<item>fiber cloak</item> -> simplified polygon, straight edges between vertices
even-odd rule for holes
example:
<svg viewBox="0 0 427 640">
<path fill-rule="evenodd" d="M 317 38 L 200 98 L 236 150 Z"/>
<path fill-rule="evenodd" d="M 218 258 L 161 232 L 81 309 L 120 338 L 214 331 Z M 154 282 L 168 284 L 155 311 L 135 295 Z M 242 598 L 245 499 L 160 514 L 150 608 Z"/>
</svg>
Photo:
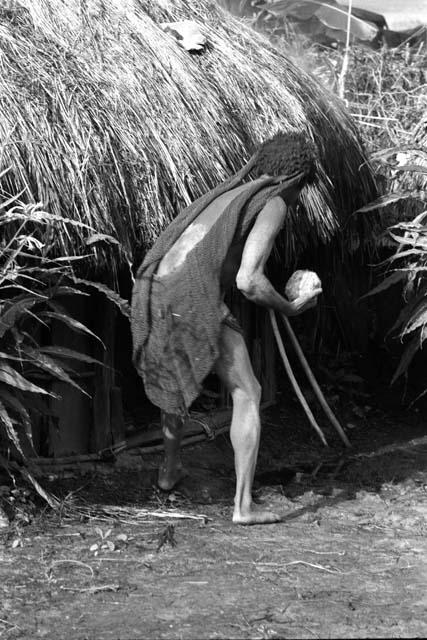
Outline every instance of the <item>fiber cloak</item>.
<svg viewBox="0 0 427 640">
<path fill-rule="evenodd" d="M 254 220 L 269 199 L 282 192 L 285 186 L 297 184 L 303 174 L 276 177 L 264 176 L 248 183 L 246 188 L 231 201 L 205 236 L 187 255 L 184 263 L 178 270 L 167 276 L 160 278 L 156 276 L 156 271 L 161 260 L 185 230 L 210 203 L 223 193 L 236 187 L 252 166 L 251 160 L 238 174 L 209 192 L 184 209 L 162 233 L 146 256 L 137 273 L 132 297 L 131 324 L 133 343 L 133 363 L 144 381 L 146 394 L 152 402 L 166 412 L 182 415 L 188 414 L 188 408 L 201 391 L 201 383 L 211 370 L 219 355 L 219 336 L 224 315 L 220 282 L 221 270 L 230 245 L 246 237 Z"/>
</svg>

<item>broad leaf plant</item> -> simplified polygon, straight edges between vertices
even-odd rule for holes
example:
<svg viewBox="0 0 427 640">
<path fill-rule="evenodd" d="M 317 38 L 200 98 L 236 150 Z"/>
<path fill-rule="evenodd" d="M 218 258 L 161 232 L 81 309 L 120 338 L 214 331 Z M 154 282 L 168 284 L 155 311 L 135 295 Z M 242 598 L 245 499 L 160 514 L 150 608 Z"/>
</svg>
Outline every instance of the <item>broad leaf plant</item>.
<svg viewBox="0 0 427 640">
<path fill-rule="evenodd" d="M 50 249 L 54 244 L 55 234 L 66 233 L 68 227 L 79 223 L 54 216 L 43 210 L 41 204 L 27 204 L 19 200 L 21 194 L 9 197 L 0 191 L 0 440 L 6 443 L 13 455 L 24 458 L 33 451 L 32 440 L 32 418 L 35 412 L 48 412 L 47 398 L 54 395 L 47 381 L 55 379 L 66 383 L 86 394 L 73 377 L 72 362 L 81 361 L 94 365 L 100 363 L 90 355 L 53 344 L 48 338 L 52 321 L 63 323 L 73 331 L 86 333 L 99 340 L 88 327 L 72 316 L 59 300 L 66 296 L 88 296 L 91 287 L 101 292 L 127 316 L 129 306 L 120 296 L 105 285 L 77 277 L 74 264 L 84 261 L 84 257 L 56 256 L 50 257 Z M 92 244 L 100 239 L 93 235 L 87 244 Z"/>
</svg>

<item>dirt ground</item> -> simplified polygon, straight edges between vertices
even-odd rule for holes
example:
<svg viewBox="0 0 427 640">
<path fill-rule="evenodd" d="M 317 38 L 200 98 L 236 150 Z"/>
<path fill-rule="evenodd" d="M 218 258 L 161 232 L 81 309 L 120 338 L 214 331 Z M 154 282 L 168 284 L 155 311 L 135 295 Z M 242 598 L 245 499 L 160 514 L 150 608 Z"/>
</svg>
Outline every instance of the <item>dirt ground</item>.
<svg viewBox="0 0 427 640">
<path fill-rule="evenodd" d="M 168 496 L 155 489 L 155 471 L 159 457 L 126 455 L 115 467 L 104 465 L 80 477 L 75 473 L 50 483 L 51 490 L 64 498 L 64 513 L 60 516 L 38 510 L 21 488 L 14 491 L 15 519 L 9 528 L 0 530 L 0 637 L 10 639 L 93 640 L 235 638 L 421 638 L 427 635 L 427 446 L 425 423 L 420 413 L 394 411 L 390 414 L 367 406 L 356 416 L 348 405 L 344 419 L 353 448 L 346 454 L 337 436 L 325 427 L 330 446 L 327 450 L 305 422 L 298 407 L 291 401 L 268 410 L 263 414 L 263 435 L 254 498 L 283 513 L 283 522 L 267 526 L 237 527 L 230 522 L 234 484 L 232 451 L 227 434 L 209 442 L 186 448 L 184 459 L 192 475 Z M 380 448 L 392 444 L 402 448 L 380 455 Z M 2 486 L 4 507 L 11 506 L 6 486 Z M 70 505 L 80 509 L 81 517 L 70 516 Z M 361 452 L 378 454 L 370 457 L 355 457 Z"/>
</svg>

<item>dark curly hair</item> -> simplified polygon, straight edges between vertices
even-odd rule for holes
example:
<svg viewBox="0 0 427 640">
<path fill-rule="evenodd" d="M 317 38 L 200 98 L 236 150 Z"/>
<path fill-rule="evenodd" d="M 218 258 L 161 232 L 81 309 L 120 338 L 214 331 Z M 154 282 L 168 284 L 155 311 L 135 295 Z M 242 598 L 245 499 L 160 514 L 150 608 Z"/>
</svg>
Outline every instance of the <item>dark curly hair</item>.
<svg viewBox="0 0 427 640">
<path fill-rule="evenodd" d="M 276 177 L 283 175 L 292 176 L 299 173 L 304 173 L 304 183 L 312 183 L 316 176 L 316 162 L 317 156 L 314 144 L 309 140 L 307 136 L 301 133 L 289 133 L 279 132 L 261 145 L 257 151 L 257 155 L 255 164 L 253 171 L 257 177 L 264 174 Z"/>
</svg>

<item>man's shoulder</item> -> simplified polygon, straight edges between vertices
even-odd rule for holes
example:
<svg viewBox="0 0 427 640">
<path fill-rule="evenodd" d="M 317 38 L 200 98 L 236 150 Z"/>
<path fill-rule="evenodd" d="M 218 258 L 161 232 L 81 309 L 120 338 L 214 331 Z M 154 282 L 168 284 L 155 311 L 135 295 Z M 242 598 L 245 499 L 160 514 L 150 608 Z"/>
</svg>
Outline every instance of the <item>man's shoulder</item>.
<svg viewBox="0 0 427 640">
<path fill-rule="evenodd" d="M 274 206 L 283 207 L 281 208 L 285 207 L 286 209 L 286 205 L 285 201 L 281 195 L 276 194 L 269 199 L 268 202 L 272 203 Z"/>
<path fill-rule="evenodd" d="M 267 200 L 264 206 L 259 213 L 258 216 L 270 215 L 274 213 L 282 215 L 287 212 L 287 206 L 283 198 L 279 195 L 274 195 Z"/>
<path fill-rule="evenodd" d="M 267 201 L 263 207 L 256 216 L 253 231 L 256 235 L 257 231 L 261 234 L 276 234 L 283 224 L 286 217 L 287 210 L 287 206 L 284 200 L 279 196 L 276 195 L 267 200 Z"/>
</svg>

